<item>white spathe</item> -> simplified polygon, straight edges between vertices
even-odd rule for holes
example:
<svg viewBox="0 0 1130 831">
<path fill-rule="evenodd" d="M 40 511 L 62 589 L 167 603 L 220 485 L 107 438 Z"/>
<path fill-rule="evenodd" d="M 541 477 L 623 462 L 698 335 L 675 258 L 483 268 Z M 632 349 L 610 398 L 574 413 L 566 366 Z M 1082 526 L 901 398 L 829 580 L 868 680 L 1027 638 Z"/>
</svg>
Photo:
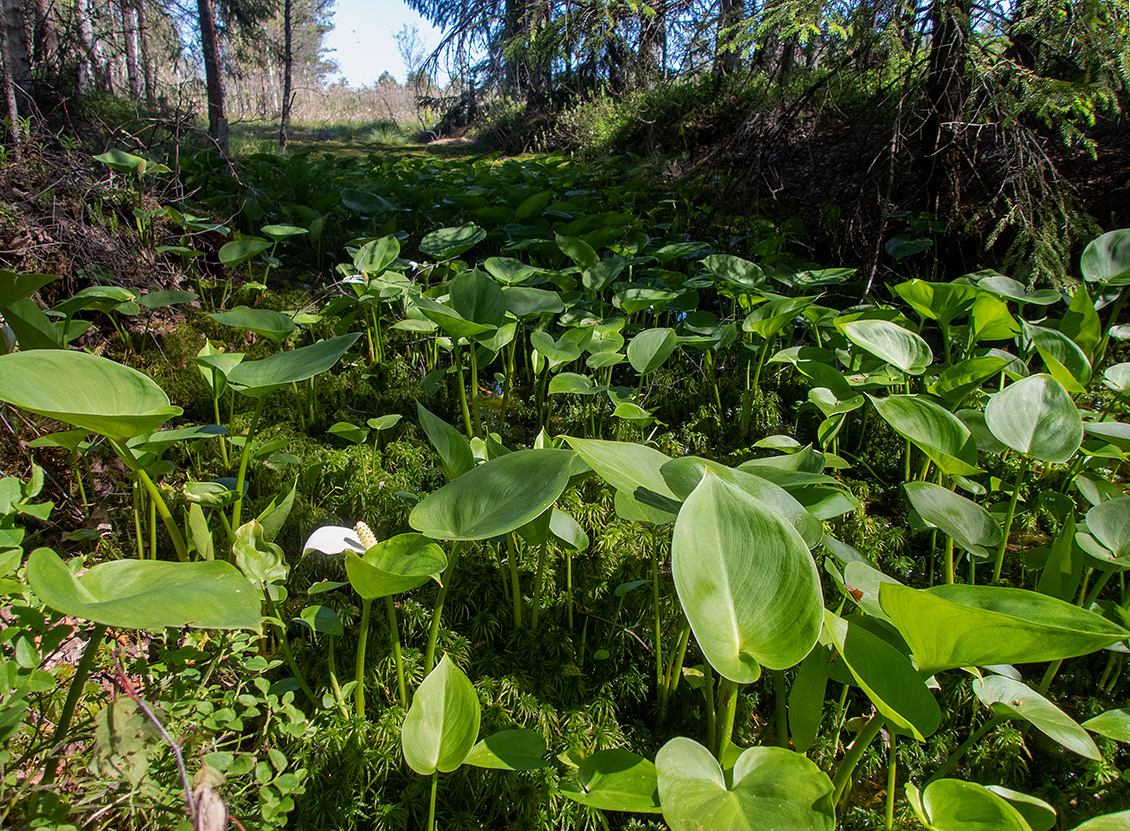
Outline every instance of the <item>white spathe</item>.
<svg viewBox="0 0 1130 831">
<path fill-rule="evenodd" d="M 337 526 L 324 526 L 315 530 L 308 538 L 303 549 L 303 556 L 313 551 L 332 556 L 348 552 L 362 554 L 367 550 L 360 540 L 356 531 L 352 528 Z"/>
</svg>

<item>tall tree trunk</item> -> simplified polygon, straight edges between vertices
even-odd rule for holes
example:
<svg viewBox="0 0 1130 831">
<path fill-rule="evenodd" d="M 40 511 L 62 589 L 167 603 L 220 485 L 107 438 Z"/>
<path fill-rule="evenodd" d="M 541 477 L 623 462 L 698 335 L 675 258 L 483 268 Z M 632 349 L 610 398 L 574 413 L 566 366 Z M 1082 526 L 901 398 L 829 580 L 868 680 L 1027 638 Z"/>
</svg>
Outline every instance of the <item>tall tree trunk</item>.
<svg viewBox="0 0 1130 831">
<path fill-rule="evenodd" d="M 941 218 L 948 218 L 954 215 L 961 205 L 960 154 L 958 132 L 968 93 L 966 77 L 969 54 L 969 0 L 932 0 L 930 15 L 933 31 L 924 92 L 925 115 L 920 156 L 928 210 Z"/>
<path fill-rule="evenodd" d="M 82 53 L 78 67 L 77 85 L 80 92 L 89 92 L 92 87 L 105 92 L 112 92 L 112 83 L 109 70 L 103 61 L 99 42 L 95 38 L 89 0 L 74 0 L 74 10 Z"/>
<path fill-rule="evenodd" d="M 637 63 L 637 84 L 645 86 L 653 83 L 658 79 L 666 77 L 666 48 L 667 38 L 666 15 L 666 0 L 657 0 L 652 6 L 653 15 L 641 14 L 639 45 Z"/>
<path fill-rule="evenodd" d="M 205 66 L 207 102 L 209 121 L 209 136 L 216 142 L 222 153 L 226 156 L 228 152 L 228 121 L 226 115 L 226 105 L 215 13 L 214 0 L 197 0 L 201 37 L 201 42 Z"/>
<path fill-rule="evenodd" d="M 717 75 L 727 75 L 736 72 L 740 65 L 740 54 L 732 48 L 734 37 L 728 30 L 740 23 L 745 18 L 745 7 L 744 0 L 721 0 L 716 45 L 716 53 L 713 72 Z"/>
<path fill-rule="evenodd" d="M 149 49 L 147 33 L 148 26 L 146 21 L 144 4 L 143 0 L 135 0 L 135 5 L 137 24 L 137 31 L 145 89 L 145 96 L 147 105 L 151 110 L 157 106 L 156 93 L 155 70 L 151 57 Z"/>
<path fill-rule="evenodd" d="M 33 37 L 33 66 L 49 69 L 56 68 L 58 52 L 58 34 L 53 18 L 53 5 L 52 0 L 35 0 L 35 6 L 36 16 Z"/>
<path fill-rule="evenodd" d="M 525 52 L 516 48 L 514 41 L 523 34 L 523 14 L 524 4 L 519 0 L 505 0 L 502 37 L 503 65 L 503 94 L 509 96 L 517 96 L 520 92 L 524 78 L 524 59 L 519 56 Z M 570 58 L 567 53 L 566 60 Z M 568 13 L 566 9 L 566 21 Z"/>
<path fill-rule="evenodd" d="M 132 0 L 118 0 L 121 14 L 127 80 L 130 96 L 135 102 L 141 99 L 141 75 L 138 63 L 137 24 L 137 12 Z"/>
<path fill-rule="evenodd" d="M 32 72 L 27 33 L 27 23 L 22 0 L 3 0 L 3 21 L 4 35 L 8 60 L 6 64 L 15 92 L 20 99 L 30 95 Z"/>
<path fill-rule="evenodd" d="M 22 164 L 21 134 L 19 114 L 16 97 L 16 89 L 14 77 L 12 70 L 13 63 L 9 49 L 9 33 L 5 24 L 0 29 L 0 61 L 2 61 L 2 75 L 10 137 L 12 142 L 14 159 L 17 164 Z"/>
<path fill-rule="evenodd" d="M 293 65 L 292 42 L 292 0 L 285 0 L 283 12 L 284 41 L 283 46 L 283 93 L 280 123 L 279 146 L 285 149 L 288 141 L 288 133 L 290 122 L 292 98 L 292 73 Z"/>
</svg>

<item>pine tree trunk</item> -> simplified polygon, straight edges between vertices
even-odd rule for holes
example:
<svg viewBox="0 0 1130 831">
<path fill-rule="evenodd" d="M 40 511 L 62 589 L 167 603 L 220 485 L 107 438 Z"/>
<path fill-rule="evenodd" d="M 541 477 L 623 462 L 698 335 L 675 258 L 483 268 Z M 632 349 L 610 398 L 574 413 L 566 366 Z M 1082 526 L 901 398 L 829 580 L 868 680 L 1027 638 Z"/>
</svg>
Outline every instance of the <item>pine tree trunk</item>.
<svg viewBox="0 0 1130 831">
<path fill-rule="evenodd" d="M 216 24 L 215 6 L 213 0 L 197 0 L 201 37 L 201 42 L 205 66 L 207 102 L 209 121 L 209 135 L 217 144 L 224 156 L 228 154 L 228 121 L 226 115 L 226 104 Z"/>
<path fill-rule="evenodd" d="M 3 27 L 8 60 L 5 65 L 10 73 L 14 91 L 19 98 L 30 95 L 32 73 L 27 34 L 27 22 L 21 0 L 3 0 Z"/>
<path fill-rule="evenodd" d="M 923 127 L 920 160 L 927 201 L 927 209 L 940 218 L 951 218 L 961 205 L 960 151 L 957 134 L 968 94 L 966 76 L 969 53 L 969 0 L 934 0 L 929 11 L 933 29 L 924 94 L 926 112 Z"/>
<path fill-rule="evenodd" d="M 10 138 L 13 146 L 13 156 L 16 163 L 21 165 L 22 161 L 20 122 L 16 97 L 16 89 L 12 69 L 13 63 L 9 50 L 9 33 L 6 25 L 0 27 L 0 61 L 2 61 L 2 80 L 4 89 Z"/>
<path fill-rule="evenodd" d="M 156 96 L 155 70 L 150 54 L 147 33 L 148 26 L 146 21 L 143 0 L 135 0 L 136 6 L 137 31 L 141 62 L 145 88 L 145 96 L 147 105 L 151 110 L 157 106 Z"/>
<path fill-rule="evenodd" d="M 292 0 L 285 0 L 283 12 L 284 37 L 283 62 L 283 93 L 280 123 L 279 146 L 285 149 L 287 145 L 290 122 L 292 99 L 292 74 L 293 64 L 292 41 Z"/>
<path fill-rule="evenodd" d="M 729 75 L 737 71 L 740 66 L 740 56 L 738 52 L 730 47 L 733 42 L 733 35 L 725 31 L 741 22 L 745 16 L 745 9 L 744 0 L 721 0 L 714 68 L 715 75 Z"/>
<path fill-rule="evenodd" d="M 58 53 L 58 34 L 52 15 L 53 3 L 49 0 L 35 0 L 36 15 L 33 38 L 33 66 L 49 69 L 57 69 L 56 64 Z"/>
<path fill-rule="evenodd" d="M 138 61 L 137 26 L 137 14 L 132 0 L 119 0 L 124 46 L 127 79 L 130 96 L 135 102 L 141 99 L 141 82 Z"/>
</svg>

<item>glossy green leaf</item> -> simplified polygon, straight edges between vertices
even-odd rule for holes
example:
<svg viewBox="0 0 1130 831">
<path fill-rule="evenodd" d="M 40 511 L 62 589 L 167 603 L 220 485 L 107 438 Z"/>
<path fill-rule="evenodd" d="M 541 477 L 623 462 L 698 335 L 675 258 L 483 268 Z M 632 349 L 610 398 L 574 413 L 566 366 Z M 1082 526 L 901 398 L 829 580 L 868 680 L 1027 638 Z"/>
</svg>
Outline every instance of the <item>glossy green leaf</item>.
<svg viewBox="0 0 1130 831">
<path fill-rule="evenodd" d="M 660 472 L 672 491 L 682 500 L 687 498 L 701 482 L 707 469 L 727 483 L 740 489 L 759 502 L 767 506 L 794 527 L 810 549 L 818 544 L 823 536 L 823 525 L 806 506 L 788 492 L 756 472 L 727 467 L 717 462 L 697 457 L 683 457 L 664 464 Z"/>
<path fill-rule="evenodd" d="M 817 568 L 802 537 L 777 512 L 712 473 L 707 473 L 680 509 L 672 540 L 672 572 L 678 595 L 700 648 L 713 666 L 722 676 L 741 683 L 756 681 L 763 666 L 782 670 L 803 660 L 817 640 L 822 625 L 823 602 Z"/>
<path fill-rule="evenodd" d="M 1012 314 L 1005 302 L 988 294 L 980 294 L 974 303 L 970 325 L 972 338 L 975 343 L 1008 340 L 1015 338 L 1021 331 L 1020 321 Z M 1052 291 L 1053 302 L 1058 302 L 1058 294 Z"/>
<path fill-rule="evenodd" d="M 556 234 L 555 239 L 558 248 L 581 269 L 590 269 L 596 266 L 598 262 L 598 257 L 594 249 L 585 241 L 573 236 Z"/>
<path fill-rule="evenodd" d="M 421 775 L 453 771 L 460 766 L 475 744 L 480 722 L 480 707 L 474 687 L 465 674 L 445 655 L 416 691 L 401 730 L 402 748 L 405 759 L 410 768 Z"/>
<path fill-rule="evenodd" d="M 929 347 L 921 337 L 889 321 L 878 319 L 860 319 L 843 324 L 842 329 L 846 337 L 855 345 L 908 374 L 920 376 L 933 361 L 933 355 Z"/>
<path fill-rule="evenodd" d="M 1080 347 L 1066 335 L 1056 330 L 1031 324 L 1024 320 L 1022 324 L 1025 336 L 1033 343 L 1041 357 L 1049 373 L 1072 394 L 1079 394 L 1085 391 L 1091 377 L 1092 369 L 1089 360 Z"/>
<path fill-rule="evenodd" d="M 799 753 L 805 753 L 816 742 L 823 719 L 825 695 L 828 677 L 824 667 L 824 654 L 822 649 L 813 649 L 799 667 L 789 691 L 787 710 L 789 729 L 794 749 Z"/>
<path fill-rule="evenodd" d="M 338 613 L 331 608 L 317 604 L 303 608 L 297 621 L 302 623 L 315 632 L 336 637 L 344 636 L 344 628 Z"/>
<path fill-rule="evenodd" d="M 229 371 L 228 382 L 237 390 L 246 395 L 258 398 L 268 394 L 281 386 L 306 380 L 330 369 L 358 339 L 361 333 L 357 332 L 321 341 L 295 350 L 276 353 L 257 361 L 243 361 Z"/>
<path fill-rule="evenodd" d="M 506 299 L 497 283 L 486 274 L 477 270 L 469 270 L 461 273 L 454 278 L 449 287 L 449 294 L 452 307 L 465 319 L 481 325 L 493 327 L 501 325 L 506 315 Z"/>
<path fill-rule="evenodd" d="M 441 469 L 446 479 L 450 481 L 472 469 L 475 465 L 475 459 L 470 445 L 464 436 L 444 421 L 433 414 L 421 404 L 417 403 L 417 411 L 420 424 L 439 456 Z"/>
<path fill-rule="evenodd" d="M 235 563 L 242 573 L 257 586 L 262 588 L 271 583 L 284 583 L 289 573 L 289 568 L 281 547 L 267 540 L 262 524 L 256 520 L 251 520 L 237 528 L 232 544 L 232 551 Z"/>
<path fill-rule="evenodd" d="M 805 297 L 790 297 L 774 298 L 757 306 L 747 315 L 742 324 L 743 331 L 753 333 L 763 340 L 773 338 L 792 324 L 803 314 L 804 310 L 818 299 L 815 295 Z"/>
<path fill-rule="evenodd" d="M 469 223 L 461 226 L 444 228 L 432 232 L 425 236 L 419 246 L 421 252 L 438 260 L 445 260 L 458 256 L 471 248 L 486 238 L 487 232 L 475 224 Z"/>
<path fill-rule="evenodd" d="M 119 560 L 94 566 L 77 578 L 53 550 L 42 548 L 31 552 L 26 570 L 28 583 L 37 596 L 48 606 L 65 614 L 118 628 L 158 631 L 168 627 L 260 630 L 260 596 L 256 588 L 229 563 L 218 560 L 186 563 L 148 560 Z"/>
<path fill-rule="evenodd" d="M 1055 741 L 1072 751 L 1089 759 L 1098 760 L 1102 758 L 1097 746 L 1084 729 L 1052 702 L 1020 681 L 997 675 L 990 675 L 973 681 L 973 691 L 982 703 L 993 708 L 994 712 L 1007 714 L 1011 718 L 1017 718 L 1027 721 Z"/>
<path fill-rule="evenodd" d="M 1072 831 L 1130 831 L 1130 810 L 1108 814 L 1093 818 L 1075 827 Z"/>
<path fill-rule="evenodd" d="M 944 326 L 948 326 L 954 320 L 968 314 L 971 310 L 978 293 L 973 286 L 956 283 L 934 283 L 917 279 L 913 279 L 894 286 L 893 290 L 917 311 L 921 317 L 939 321 Z"/>
<path fill-rule="evenodd" d="M 1088 290 L 1084 287 L 1078 287 L 1072 296 L 1066 312 L 1058 326 L 1059 330 L 1077 344 L 1089 361 L 1094 358 L 1096 348 L 1102 338 L 1102 326 L 1095 305 Z"/>
<path fill-rule="evenodd" d="M 501 257 L 490 257 L 484 261 L 483 266 L 490 275 L 508 286 L 516 286 L 529 280 L 539 273 L 537 269 L 516 259 Z"/>
<path fill-rule="evenodd" d="M 636 335 L 629 343 L 627 350 L 628 360 L 639 374 L 646 376 L 662 366 L 674 351 L 677 345 L 677 338 L 674 330 L 667 328 L 647 329 Z"/>
<path fill-rule="evenodd" d="M 569 513 L 553 508 L 551 512 L 549 530 L 552 535 L 562 546 L 571 551 L 578 552 L 586 550 L 590 544 L 590 540 L 583 528 Z"/>
<path fill-rule="evenodd" d="M 542 289 L 520 286 L 511 286 L 502 289 L 507 310 L 521 320 L 557 313 L 564 311 L 565 307 L 558 293 Z"/>
<path fill-rule="evenodd" d="M 355 444 L 363 443 L 367 439 L 369 431 L 367 427 L 361 427 L 348 422 L 341 421 L 334 424 L 327 428 L 327 432 Z"/>
<path fill-rule="evenodd" d="M 984 410 L 985 423 L 995 438 L 1013 450 L 1044 462 L 1063 463 L 1072 456 L 1081 444 L 1083 436 L 1082 420 L 1068 392 L 1051 375 L 1039 374 L 1014 382 L 991 398 Z"/>
<path fill-rule="evenodd" d="M 1094 537 L 1113 553 L 1115 558 L 1130 557 L 1130 496 L 1122 496 L 1107 500 L 1091 508 L 1086 515 L 1087 528 Z"/>
<path fill-rule="evenodd" d="M 0 399 L 19 408 L 117 439 L 123 439 L 150 432 L 169 419 L 182 414 L 181 407 L 171 406 L 165 392 L 148 376 L 111 360 L 80 352 L 53 349 L 25 351 L 0 356 Z"/>
<path fill-rule="evenodd" d="M 345 207 L 355 212 L 368 215 L 393 211 L 395 207 L 386 200 L 378 195 L 365 191 L 355 189 L 345 188 L 340 191 L 340 199 Z"/>
<path fill-rule="evenodd" d="M 641 444 L 577 438 L 569 436 L 565 440 L 596 473 L 618 491 L 668 513 L 676 513 L 681 500 L 668 486 L 661 471 L 663 466 L 672 459 L 659 451 Z"/>
<path fill-rule="evenodd" d="M 273 245 L 270 241 L 255 237 L 244 237 L 233 241 L 222 246 L 218 254 L 219 259 L 222 264 L 229 267 L 234 267 L 269 249 Z"/>
<path fill-rule="evenodd" d="M 941 398 L 952 407 L 959 405 L 974 390 L 979 388 L 987 380 L 999 375 L 1010 362 L 1010 359 L 1000 355 L 986 355 L 966 359 L 943 370 L 938 376 L 936 381 L 927 388 L 931 393 Z"/>
<path fill-rule="evenodd" d="M 1011 806 L 1017 810 L 1029 825 L 1033 831 L 1050 831 L 1056 825 L 1057 817 L 1055 809 L 1048 803 L 1036 797 L 1000 786 L 990 785 L 987 789 L 1006 800 Z"/>
<path fill-rule="evenodd" d="M 291 334 L 297 327 L 290 316 L 271 310 L 240 306 L 227 311 L 207 315 L 217 322 L 227 326 L 246 329 L 276 342 Z"/>
<path fill-rule="evenodd" d="M 389 235 L 378 239 L 369 241 L 360 247 L 354 255 L 353 260 L 354 267 L 364 275 L 381 275 L 396 259 L 400 253 L 400 243 L 394 235 Z"/>
<path fill-rule="evenodd" d="M 703 264 L 709 272 L 719 279 L 733 284 L 750 291 L 755 291 L 765 283 L 765 275 L 761 268 L 752 262 L 732 255 L 716 254 L 703 259 Z"/>
<path fill-rule="evenodd" d="M 732 770 L 733 785 L 729 787 L 718 763 L 706 748 L 691 739 L 677 736 L 660 749 L 656 759 L 658 786 L 664 818 L 674 831 L 700 831 L 704 829 L 726 829 L 730 831 L 832 831 L 835 826 L 831 781 L 814 763 L 798 753 L 778 747 L 755 747 L 746 749 L 738 758 Z"/>
<path fill-rule="evenodd" d="M 1033 831 L 1020 813 L 1006 800 L 979 784 L 951 779 L 940 779 L 929 784 L 921 793 L 912 785 L 906 785 L 908 800 L 921 821 L 931 831 Z"/>
<path fill-rule="evenodd" d="M 1059 293 L 1051 289 L 1041 289 L 1030 292 L 1019 282 L 1003 275 L 995 274 L 977 280 L 978 287 L 993 294 L 1023 303 L 1031 303 L 1043 306 L 1052 305 L 1061 301 Z"/>
<path fill-rule="evenodd" d="M 837 616 L 830 611 L 825 611 L 825 629 L 852 676 L 878 710 L 891 725 L 909 733 L 922 742 L 937 730 L 941 722 L 941 709 L 922 678 L 907 658 L 891 645 L 854 620 Z"/>
<path fill-rule="evenodd" d="M 977 465 L 977 449 L 969 429 L 952 413 L 922 396 L 912 395 L 892 395 L 882 398 L 868 397 L 878 413 L 893 429 L 920 449 L 947 475 L 972 476 L 982 471 Z"/>
<path fill-rule="evenodd" d="M 568 485 L 575 455 L 572 451 L 551 449 L 531 449 L 510 453 L 477 466 L 426 497 L 412 511 L 409 521 L 413 528 L 434 539 L 459 540 L 487 539 L 515 530 L 548 510 Z"/>
<path fill-rule="evenodd" d="M 145 171 L 148 164 L 147 160 L 143 158 L 118 149 L 112 149 L 102 154 L 93 156 L 94 160 L 104 164 L 116 172 L 135 175 L 140 177 Z"/>
<path fill-rule="evenodd" d="M 951 585 L 919 590 L 892 584 L 880 586 L 880 605 L 908 643 L 922 673 L 930 674 L 952 668 L 1040 662 L 1084 655 L 1130 637 L 1130 632 L 1092 612 L 1044 595 L 1021 589 L 985 586 Z"/>
<path fill-rule="evenodd" d="M 578 767 L 578 785 L 564 781 L 560 786 L 561 795 L 594 809 L 656 814 L 661 812 L 659 801 L 656 769 L 654 763 L 632 752 L 620 748 L 596 752 L 582 760 Z"/>
<path fill-rule="evenodd" d="M 60 278 L 55 275 L 18 273 L 4 269 L 0 269 L 0 308 L 26 298 L 44 286 Z"/>
<path fill-rule="evenodd" d="M 522 770 L 533 770 L 548 766 L 549 762 L 545 757 L 547 750 L 547 743 L 540 733 L 526 729 L 511 729 L 497 732 L 478 742 L 471 750 L 464 760 L 464 764 L 482 768 L 517 771 Z"/>
<path fill-rule="evenodd" d="M 1088 244 L 1080 260 L 1080 268 L 1085 281 L 1111 285 L 1130 285 L 1130 229 L 1121 229 L 1105 233 Z"/>
<path fill-rule="evenodd" d="M 414 533 L 405 533 L 382 541 L 360 556 L 348 556 L 345 561 L 346 571 L 350 583 L 359 596 L 366 600 L 372 600 L 401 593 L 418 587 L 433 579 L 437 581 L 447 564 L 447 558 L 440 546 L 427 537 Z"/>
<path fill-rule="evenodd" d="M 982 506 L 954 492 L 940 486 L 924 482 L 910 482 L 903 486 L 914 508 L 927 523 L 940 529 L 965 550 L 979 557 L 991 557 L 1003 531 L 995 518 Z"/>
<path fill-rule="evenodd" d="M 1120 708 L 1106 711 L 1083 723 L 1083 727 L 1090 731 L 1122 743 L 1130 743 L 1130 708 Z"/>
</svg>

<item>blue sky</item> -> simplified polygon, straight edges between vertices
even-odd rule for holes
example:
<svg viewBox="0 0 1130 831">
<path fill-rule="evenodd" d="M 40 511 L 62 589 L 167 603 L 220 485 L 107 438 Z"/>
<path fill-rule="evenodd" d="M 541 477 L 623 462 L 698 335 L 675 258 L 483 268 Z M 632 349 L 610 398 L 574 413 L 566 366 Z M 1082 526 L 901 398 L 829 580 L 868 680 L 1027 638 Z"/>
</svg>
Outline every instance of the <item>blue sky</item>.
<svg viewBox="0 0 1130 831">
<path fill-rule="evenodd" d="M 326 47 L 333 50 L 326 57 L 337 61 L 341 72 L 326 79 L 331 82 L 343 79 L 350 87 L 357 88 L 374 84 L 383 72 L 387 71 L 401 82 L 405 81 L 405 68 L 393 35 L 406 25 L 417 25 L 420 36 L 429 54 L 440 41 L 441 33 L 424 20 L 401 0 L 336 0 L 334 16 L 334 30 L 327 35 L 324 42 Z"/>
</svg>

